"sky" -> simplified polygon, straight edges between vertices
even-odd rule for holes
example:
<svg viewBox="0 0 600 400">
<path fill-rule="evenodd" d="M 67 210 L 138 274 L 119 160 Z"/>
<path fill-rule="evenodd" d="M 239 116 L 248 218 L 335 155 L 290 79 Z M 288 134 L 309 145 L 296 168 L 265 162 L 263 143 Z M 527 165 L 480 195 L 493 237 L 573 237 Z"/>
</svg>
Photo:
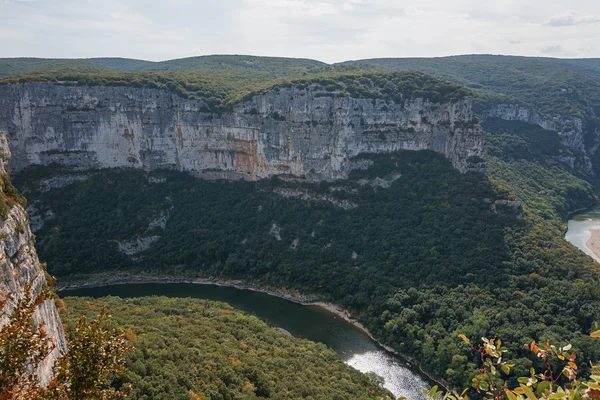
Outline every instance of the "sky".
<svg viewBox="0 0 600 400">
<path fill-rule="evenodd" d="M 475 53 L 559 57 L 600 57 L 600 5 L 598 0 L 423 0 L 415 1 L 393 0 L 0 0 L 0 57 L 46 57 L 59 58 L 118 57 L 135 58 L 155 61 L 211 54 L 240 54 L 308 58 L 329 62 L 380 57 L 428 57 Z"/>
</svg>

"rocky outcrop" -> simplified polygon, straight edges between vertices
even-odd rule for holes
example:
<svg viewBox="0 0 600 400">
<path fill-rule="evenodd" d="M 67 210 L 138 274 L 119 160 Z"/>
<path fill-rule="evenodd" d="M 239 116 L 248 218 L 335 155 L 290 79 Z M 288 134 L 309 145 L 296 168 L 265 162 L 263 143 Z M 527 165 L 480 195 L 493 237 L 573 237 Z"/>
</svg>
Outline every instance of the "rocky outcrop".
<svg viewBox="0 0 600 400">
<path fill-rule="evenodd" d="M 231 112 L 209 113 L 204 101 L 184 99 L 165 90 L 132 87 L 70 86 L 58 83 L 26 83 L 0 86 L 0 129 L 8 135 L 14 156 L 11 165 L 16 171 L 33 164 L 57 163 L 79 169 L 114 167 L 129 167 L 146 169 L 171 168 L 188 171 L 208 177 L 259 179 L 277 175 L 298 177 L 313 180 L 345 178 L 352 167 L 351 158 L 361 153 L 391 152 L 401 149 L 416 150 L 429 149 L 442 153 L 462 172 L 482 170 L 483 140 L 480 125 L 476 123 L 469 98 L 438 104 L 422 98 L 408 99 L 399 103 L 389 100 L 343 97 L 311 85 L 305 88 L 293 87 L 278 88 L 234 105 Z"/>
<path fill-rule="evenodd" d="M 162 237 L 155 235 L 152 236 L 143 237 L 137 236 L 134 240 L 126 241 L 117 241 L 119 251 L 127 255 L 134 255 L 142 252 L 150 248 L 150 247 Z"/>
<path fill-rule="evenodd" d="M 299 188 L 294 189 L 290 188 L 277 188 L 272 191 L 284 197 L 293 198 L 299 198 L 303 200 L 312 201 L 326 202 L 338 207 L 348 210 L 358 207 L 358 205 L 348 200 L 335 198 L 334 196 L 326 194 L 319 194 L 314 192 L 307 189 Z"/>
<path fill-rule="evenodd" d="M 561 161 L 587 174 L 593 174 L 593 170 L 591 161 L 588 155 L 591 149 L 586 149 L 585 142 L 585 136 L 586 134 L 583 121 L 577 118 L 568 119 L 557 116 L 550 118 L 545 117 L 533 110 L 518 104 L 497 104 L 481 114 L 484 120 L 489 117 L 493 117 L 511 121 L 519 121 L 539 126 L 546 130 L 557 132 L 563 145 L 582 154 L 581 157 L 563 157 Z"/>
<path fill-rule="evenodd" d="M 11 295 L 4 314 L 0 315 L 0 325 L 6 324 L 18 300 L 24 297 L 26 288 L 30 287 L 32 298 L 36 298 L 46 285 L 44 269 L 40 263 L 35 249 L 27 215 L 24 209 L 18 204 L 14 204 L 5 218 L 0 217 L 0 273 L 2 277 L 0 284 L 0 296 Z M 48 299 L 36 307 L 34 315 L 34 322 L 37 326 L 42 325 L 55 345 L 54 350 L 40 364 L 37 372 L 42 384 L 46 385 L 52 377 L 54 363 L 61 351 L 67 350 L 62 324 L 53 300 Z M 6 174 L 5 161 L 10 154 L 5 137 L 1 136 L 0 141 L 0 148 L 3 158 L 0 164 L 0 174 Z"/>
</svg>

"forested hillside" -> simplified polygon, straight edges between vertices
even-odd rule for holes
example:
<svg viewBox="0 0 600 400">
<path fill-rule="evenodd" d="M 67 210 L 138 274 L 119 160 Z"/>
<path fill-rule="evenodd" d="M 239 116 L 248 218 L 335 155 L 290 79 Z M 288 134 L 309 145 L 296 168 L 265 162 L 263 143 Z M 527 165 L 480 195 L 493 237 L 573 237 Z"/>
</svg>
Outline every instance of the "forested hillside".
<svg viewBox="0 0 600 400">
<path fill-rule="evenodd" d="M 110 297 L 95 300 L 86 298 L 65 298 L 68 312 L 65 321 L 71 331 L 82 314 L 92 319 L 105 305 L 112 311 L 112 323 L 124 329 L 130 345 L 135 346 L 136 351 L 127 355 L 126 372 L 113 381 L 114 386 L 128 394 L 127 399 L 183 400 L 196 399 L 250 399 L 261 398 L 284 399 L 348 399 L 393 399 L 393 395 L 381 387 L 380 379 L 372 374 L 364 374 L 344 364 L 336 353 L 320 344 L 289 336 L 269 327 L 258 319 L 235 310 L 227 304 L 195 299 L 178 299 L 162 297 L 126 298 Z"/>
<path fill-rule="evenodd" d="M 539 138 L 524 131 L 509 134 L 513 147 L 497 146 L 491 153 L 490 183 L 484 174 L 459 174 L 443 157 L 431 152 L 404 152 L 368 157 L 374 164 L 369 170 L 355 171 L 350 180 L 331 183 L 303 184 L 274 180 L 259 182 L 202 181 L 182 173 L 164 171 L 148 176 L 141 172 L 112 170 L 95 172 L 88 180 L 43 193 L 32 182 L 55 170 L 32 170 L 19 177 L 19 184 L 44 215 L 53 215 L 38 235 L 39 256 L 49 263 L 49 270 L 64 280 L 82 273 L 110 274 L 114 270 L 194 276 L 234 277 L 319 294 L 353 309 L 376 336 L 401 352 L 416 357 L 426 369 L 458 386 L 467 386 L 476 368 L 455 338 L 459 332 L 474 337 L 501 335 L 519 362 L 514 372 L 522 376 L 531 364 L 521 344 L 534 340 L 573 341 L 579 356 L 586 360 L 600 357 L 600 346 L 587 338 L 594 321 L 600 320 L 600 280 L 591 260 L 561 238 L 560 217 L 568 208 L 588 205 L 596 199 L 590 184 L 582 180 L 573 180 L 567 169 L 556 163 L 558 173 L 521 179 L 538 179 L 539 191 L 529 196 L 521 190 L 532 183 L 515 179 L 509 172 L 519 169 L 528 146 L 535 146 Z M 123 244 L 136 243 L 139 238 L 153 238 L 148 248 L 130 255 L 119 249 Z M 533 154 L 535 166 L 548 156 Z M 523 208 L 513 201 L 517 195 L 526 203 Z M 164 228 L 155 222 L 167 214 Z"/>
<path fill-rule="evenodd" d="M 426 73 L 464 85 L 475 90 L 478 95 L 478 108 L 484 111 L 491 103 L 510 102 L 527 105 L 545 115 L 572 118 L 593 119 L 598 117 L 600 104 L 600 82 L 597 71 L 600 67 L 600 60 L 570 60 L 501 56 L 472 55 L 437 58 L 420 58 L 406 59 L 398 58 L 363 60 L 342 64 L 362 68 L 392 70 L 414 70 Z"/>
</svg>

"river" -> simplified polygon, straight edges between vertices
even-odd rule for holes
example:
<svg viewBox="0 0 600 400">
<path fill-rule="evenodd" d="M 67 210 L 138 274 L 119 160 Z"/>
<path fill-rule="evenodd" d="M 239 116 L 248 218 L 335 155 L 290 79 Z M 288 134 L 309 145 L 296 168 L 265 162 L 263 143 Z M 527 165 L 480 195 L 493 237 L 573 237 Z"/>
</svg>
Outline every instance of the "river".
<svg viewBox="0 0 600 400">
<path fill-rule="evenodd" d="M 600 263 L 600 258 L 589 249 L 586 245 L 591 236 L 590 229 L 600 229 L 600 203 L 590 209 L 577 213 L 571 217 L 568 222 L 568 228 L 564 238 Z"/>
<path fill-rule="evenodd" d="M 177 284 L 125 284 L 93 288 L 76 289 L 60 292 L 61 296 L 79 296 L 102 297 L 106 296 L 135 297 L 158 295 L 173 297 L 192 297 L 225 302 L 236 308 L 257 316 L 272 326 L 288 330 L 292 335 L 323 343 L 338 353 L 346 363 L 363 372 L 373 372 L 384 378 L 384 386 L 397 397 L 403 396 L 411 400 L 427 399 L 422 390 L 434 384 L 421 374 L 415 366 L 408 364 L 399 357 L 383 349 L 366 334 L 342 318 L 319 306 L 303 305 L 260 292 L 215 285 Z"/>
</svg>

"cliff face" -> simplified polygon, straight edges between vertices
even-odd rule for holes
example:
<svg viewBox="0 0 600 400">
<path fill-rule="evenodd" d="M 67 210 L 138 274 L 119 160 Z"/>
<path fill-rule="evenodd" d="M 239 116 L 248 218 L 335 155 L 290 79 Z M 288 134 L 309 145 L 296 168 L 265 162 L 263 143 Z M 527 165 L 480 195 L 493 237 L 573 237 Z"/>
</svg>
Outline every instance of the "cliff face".
<svg viewBox="0 0 600 400">
<path fill-rule="evenodd" d="M 551 131 L 557 132 L 563 144 L 567 147 L 582 154 L 577 157 L 565 157 L 562 161 L 575 168 L 589 175 L 594 175 L 594 170 L 589 155 L 594 153 L 598 146 L 596 145 L 592 148 L 586 148 L 584 122 L 580 119 L 567 119 L 559 117 L 547 118 L 532 110 L 517 104 L 498 104 L 483 113 L 482 118 L 493 117 L 511 121 L 519 121 L 540 126 L 542 128 Z M 599 132 L 590 132 L 597 137 Z"/>
<path fill-rule="evenodd" d="M 6 219 L 0 217 L 0 277 L 0 297 L 8 293 L 12 295 L 9 301 L 6 314 L 0 315 L 0 326 L 6 323 L 17 301 L 24 296 L 26 286 L 30 286 L 33 298 L 39 294 L 46 284 L 44 270 L 39 261 L 33 242 L 28 218 L 25 211 L 19 204 L 15 204 L 10 210 Z M 35 309 L 34 322 L 38 326 L 43 323 L 44 328 L 55 345 L 54 349 L 39 366 L 38 373 L 42 384 L 46 385 L 52 377 L 52 368 L 61 351 L 67 349 L 62 324 L 53 300 L 47 299 Z M 10 155 L 6 139 L 3 134 L 0 138 L 0 151 L 3 159 L 0 163 L 0 174 L 6 174 L 5 161 Z"/>
<path fill-rule="evenodd" d="M 33 164 L 57 163 L 78 168 L 130 167 L 147 169 L 173 168 L 211 177 L 258 179 L 280 174 L 314 180 L 345 178 L 351 168 L 350 158 L 361 153 L 388 152 L 403 149 L 416 150 L 429 149 L 445 154 L 456 168 L 463 172 L 482 170 L 483 139 L 468 98 L 449 103 L 435 104 L 425 99 L 407 100 L 400 104 L 390 101 L 356 98 L 336 97 L 314 85 L 304 89 L 293 87 L 276 89 L 235 105 L 231 113 L 208 113 L 204 101 L 183 99 L 167 91 L 145 88 L 92 86 L 67 86 L 55 83 L 28 83 L 0 86 L 0 129 L 8 135 L 13 154 L 11 165 L 15 171 Z"/>
</svg>

